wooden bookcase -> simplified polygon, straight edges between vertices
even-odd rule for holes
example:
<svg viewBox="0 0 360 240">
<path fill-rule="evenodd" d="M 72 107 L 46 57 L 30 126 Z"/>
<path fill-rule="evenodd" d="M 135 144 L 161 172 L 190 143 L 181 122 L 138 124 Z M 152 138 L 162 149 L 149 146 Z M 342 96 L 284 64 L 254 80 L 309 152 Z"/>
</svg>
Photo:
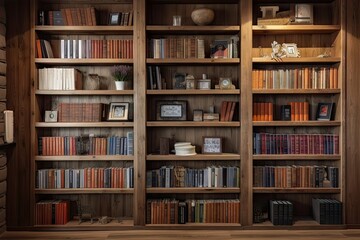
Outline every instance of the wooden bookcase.
<svg viewBox="0 0 360 240">
<path fill-rule="evenodd" d="M 270 222 L 253 224 L 253 208 L 271 199 L 286 199 L 294 202 L 296 219 L 303 219 L 295 222 L 292 228 L 311 228 L 334 227 L 320 225 L 311 219 L 311 198 L 335 198 L 345 203 L 344 190 L 344 135 L 345 103 L 344 88 L 345 84 L 344 61 L 344 0 L 330 0 L 314 1 L 314 25 L 257 26 L 256 20 L 260 13 L 259 6 L 275 4 L 285 8 L 296 0 L 277 1 L 257 0 L 250 1 L 232 0 L 199 0 L 195 2 L 184 0 L 118 0 L 87 0 L 63 1 L 37 0 L 32 4 L 31 11 L 32 26 L 31 77 L 32 81 L 31 98 L 32 120 L 31 124 L 32 146 L 31 171 L 32 207 L 40 199 L 65 199 L 80 200 L 93 207 L 97 215 L 119 216 L 124 219 L 121 223 L 113 222 L 106 225 L 97 226 L 85 223 L 78 225 L 75 220 L 63 226 L 35 226 L 35 211 L 30 211 L 34 229 L 115 229 L 142 226 L 150 229 L 169 228 L 197 228 L 210 229 L 215 226 L 226 228 L 274 228 Z M 181 200 L 192 199 L 240 199 L 239 224 L 209 224 L 205 223 L 178 225 L 147 224 L 147 200 L 164 198 Z M 134 189 L 35 189 L 36 170 L 44 168 L 82 168 L 88 166 L 100 167 L 123 166 L 134 166 Z M 91 133 L 124 135 L 127 131 L 134 131 L 134 156 L 105 155 L 85 156 L 38 156 L 38 137 L 71 133 L 76 134 Z M 37 69 L 45 67 L 72 66 L 86 72 L 96 72 L 111 80 L 110 67 L 119 64 L 132 65 L 134 70 L 132 90 L 117 91 L 113 86 L 106 90 L 77 90 L 71 91 L 37 90 Z M 240 168 L 240 185 L 236 188 L 169 188 L 147 187 L 146 171 L 170 165 L 194 168 L 202 168 L 212 165 L 236 166 Z M 35 43 L 37 39 L 73 38 L 80 39 L 97 39 L 118 38 L 133 39 L 133 59 L 80 59 L 36 58 Z M 340 167 L 339 188 L 273 188 L 253 187 L 253 167 L 264 165 L 326 165 Z M 339 89 L 252 89 L 252 70 L 258 68 L 280 68 L 284 66 L 330 66 L 338 68 Z M 253 155 L 253 133 L 261 131 L 275 133 L 330 133 L 339 135 L 340 153 L 336 155 Z M 44 112 L 50 103 L 60 100 L 78 102 L 110 102 L 121 101 L 133 103 L 134 120 L 126 122 L 70 123 L 44 123 Z M 99 20 L 104 25 L 92 26 L 38 26 L 37 18 L 39 10 L 54 10 L 92 6 L 103 12 L 133 11 L 134 26 L 105 26 L 106 19 Z M 148 43 L 152 38 L 197 37 L 205 40 L 205 58 L 168 58 L 160 59 L 150 58 Z M 285 121 L 252 121 L 253 103 L 259 101 L 273 102 L 278 105 L 291 101 L 309 101 L 311 108 L 310 121 L 299 122 Z M 187 121 L 156 121 L 156 105 L 158 100 L 187 100 Z M 211 105 L 219 114 L 222 101 L 237 101 L 234 119 L 230 122 L 193 122 L 193 109 L 201 109 L 207 112 Z M 224 59 L 210 59 L 209 48 L 211 41 L 226 39 L 235 35 L 239 37 L 239 57 Z M 177 142 L 190 142 L 198 147 L 196 156 L 159 155 L 159 137 L 175 138 Z M 178 72 L 190 74 L 199 80 L 204 72 L 212 81 L 212 90 L 189 90 L 172 88 L 173 75 Z M 281 63 L 260 56 L 259 45 L 265 55 L 271 53 L 271 43 L 274 39 L 279 42 L 296 43 L 301 50 L 301 58 L 285 58 Z M 195 26 L 190 17 L 192 10 L 199 7 L 209 7 L 215 11 L 216 17 L 211 26 Z M 201 154 L 202 136 L 215 136 L 224 138 L 222 154 Z M 316 121 L 314 114 L 318 102 L 334 102 L 336 106 L 335 119 L 328 122 Z M 166 89 L 150 89 L 147 69 L 158 66 L 166 83 Z M 232 90 L 218 90 L 214 88 L 220 77 L 230 77 L 236 88 Z M 172 15 L 182 15 L 182 26 L 172 26 Z M 331 48 L 331 57 L 321 58 L 316 57 Z"/>
</svg>

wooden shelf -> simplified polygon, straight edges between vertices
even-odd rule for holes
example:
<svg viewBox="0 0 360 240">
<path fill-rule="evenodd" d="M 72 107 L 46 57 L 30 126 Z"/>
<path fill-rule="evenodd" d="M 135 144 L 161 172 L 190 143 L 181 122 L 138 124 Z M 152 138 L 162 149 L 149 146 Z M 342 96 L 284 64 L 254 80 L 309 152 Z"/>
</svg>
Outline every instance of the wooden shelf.
<svg viewBox="0 0 360 240">
<path fill-rule="evenodd" d="M 254 89 L 252 90 L 253 94 L 276 94 L 274 95 L 283 94 L 293 94 L 295 95 L 300 94 L 340 94 L 342 90 L 338 89 Z"/>
<path fill-rule="evenodd" d="M 35 93 L 37 95 L 75 95 L 79 96 L 80 95 L 113 95 L 132 95 L 134 94 L 134 90 L 36 90 Z"/>
<path fill-rule="evenodd" d="M 339 31 L 340 31 L 341 27 L 340 25 L 258 25 L 252 27 L 253 29 L 253 34 L 257 35 L 260 34 L 324 34 L 333 33 Z"/>
<path fill-rule="evenodd" d="M 275 64 L 294 63 L 302 64 L 315 63 L 324 63 L 333 64 L 338 63 L 341 61 L 340 57 L 333 57 L 325 58 L 311 57 L 291 58 L 282 58 L 281 61 L 277 61 L 272 59 L 268 57 L 266 58 L 259 57 L 255 57 L 252 59 L 253 63 L 266 64 Z"/>
<path fill-rule="evenodd" d="M 118 35 L 118 34 L 125 35 L 129 35 L 133 34 L 133 26 L 105 26 L 107 25 L 101 26 L 48 26 L 42 26 L 38 25 L 40 26 L 35 26 L 35 30 L 39 33 L 54 34 L 75 35 L 85 34 L 98 35 L 107 35 L 105 34 L 111 35 L 109 34 Z"/>
<path fill-rule="evenodd" d="M 340 160 L 342 156 L 338 155 L 323 155 L 315 154 L 317 155 L 309 154 L 286 154 L 282 155 L 270 154 L 265 154 L 261 155 L 253 155 L 253 160 L 265 161 L 267 160 L 271 161 L 278 160 Z"/>
<path fill-rule="evenodd" d="M 117 220 L 113 220 L 110 222 L 106 224 L 101 224 L 97 222 L 91 223 L 90 221 L 82 222 L 80 225 L 78 220 L 72 220 L 67 223 L 63 225 L 36 225 L 32 228 L 28 230 L 37 231 L 43 230 L 45 231 L 49 231 L 53 230 L 57 231 L 61 230 L 62 231 L 81 231 L 86 230 L 99 231 L 120 230 L 118 229 L 125 230 L 129 230 L 133 229 L 134 225 L 134 221 L 129 219 L 126 219 L 119 222 Z"/>
<path fill-rule="evenodd" d="M 133 122 L 58 122 L 54 123 L 46 122 L 37 122 L 36 124 L 35 122 L 35 127 L 40 128 L 40 127 L 47 128 L 58 128 L 62 127 L 71 128 L 85 128 L 96 127 L 100 128 L 117 127 L 132 127 L 134 126 Z"/>
<path fill-rule="evenodd" d="M 239 95 L 240 93 L 240 89 L 228 90 L 220 90 L 216 89 L 206 90 L 193 89 L 181 90 L 175 90 L 168 89 L 164 90 L 147 90 L 147 94 L 150 95 Z"/>
<path fill-rule="evenodd" d="M 63 66 L 82 65 L 89 65 L 87 66 L 93 65 L 91 66 L 98 65 L 109 65 L 109 66 L 121 64 L 133 64 L 133 59 L 111 59 L 103 58 L 99 59 L 95 58 L 87 59 L 71 59 L 51 58 L 35 58 L 35 63 L 38 64 L 54 66 L 63 65 Z"/>
<path fill-rule="evenodd" d="M 159 59 L 147 58 L 145 63 L 151 64 L 164 65 L 179 64 L 183 64 L 187 65 L 192 64 L 201 64 L 205 65 L 214 64 L 239 64 L 241 59 L 237 58 L 218 59 L 212 58 L 207 58 L 199 59 L 195 58 L 181 59 L 175 59 L 177 58 L 171 59 Z"/>
<path fill-rule="evenodd" d="M 73 188 L 71 189 L 35 189 L 35 193 L 38 194 L 99 194 L 103 193 L 116 194 L 132 194 L 135 190 L 131 188 L 85 188 L 81 189 L 77 188 Z"/>
<path fill-rule="evenodd" d="M 240 188 L 199 188 L 195 187 L 173 188 L 157 188 L 153 187 L 155 188 L 147 188 L 146 191 L 148 193 L 165 193 L 163 194 L 170 193 L 179 193 L 184 194 L 189 193 L 187 194 L 198 193 L 240 193 Z"/>
<path fill-rule="evenodd" d="M 240 126 L 240 122 L 234 122 L 236 121 L 228 122 L 223 122 L 219 121 L 215 122 L 208 121 L 210 122 L 204 121 L 199 122 L 189 121 L 148 121 L 146 125 L 148 126 L 146 127 L 238 127 Z"/>
<path fill-rule="evenodd" d="M 336 126 L 340 126 L 342 122 L 338 121 L 253 121 L 253 126 L 265 126 L 263 127 L 272 126 L 277 126 L 282 127 L 280 126 L 287 127 L 306 127 L 310 126 L 319 127 Z"/>
<path fill-rule="evenodd" d="M 282 188 L 262 187 L 253 187 L 253 192 L 256 193 L 297 193 L 301 194 L 306 193 L 312 193 L 337 194 L 341 192 L 340 188 Z"/>
<path fill-rule="evenodd" d="M 134 156 L 130 155 L 92 155 L 72 156 L 41 156 L 37 155 L 36 157 L 35 155 L 35 161 L 43 162 L 58 161 L 132 161 L 134 160 Z"/>
<path fill-rule="evenodd" d="M 240 30 L 240 26 L 169 26 L 155 25 L 151 25 L 146 27 L 146 30 L 153 33 L 159 33 L 164 34 L 162 33 L 175 34 L 197 34 L 195 35 L 204 34 L 235 34 L 239 32 Z"/>
<path fill-rule="evenodd" d="M 162 230 L 167 229 L 167 230 L 171 229 L 176 230 L 210 230 L 215 228 L 233 230 L 238 230 L 242 226 L 238 223 L 186 223 L 184 224 L 147 224 L 146 223 L 145 228 L 151 230 L 157 229 Z"/>
<path fill-rule="evenodd" d="M 201 160 L 199 161 L 208 160 L 217 160 L 221 161 L 232 160 L 240 160 L 240 154 L 224 153 L 222 154 L 199 154 L 191 156 L 186 156 L 168 155 L 157 155 L 153 154 L 147 155 L 146 159 L 152 161 L 184 161 L 182 160 L 189 161 L 194 161 Z"/>
<path fill-rule="evenodd" d="M 329 224 L 320 224 L 313 219 L 309 218 L 295 218 L 293 225 L 273 225 L 271 221 L 268 220 L 262 223 L 254 223 L 252 227 L 255 229 L 262 229 L 266 230 L 277 229 L 310 229 L 308 228 L 315 229 L 344 229 L 345 225 L 340 224 L 334 225 L 336 224 L 327 225 Z"/>
</svg>

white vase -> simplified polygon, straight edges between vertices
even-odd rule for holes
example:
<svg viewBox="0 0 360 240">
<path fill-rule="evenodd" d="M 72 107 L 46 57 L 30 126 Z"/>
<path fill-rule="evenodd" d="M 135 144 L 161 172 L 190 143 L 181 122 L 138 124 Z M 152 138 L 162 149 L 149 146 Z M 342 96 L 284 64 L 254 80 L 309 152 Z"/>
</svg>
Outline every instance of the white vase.
<svg viewBox="0 0 360 240">
<path fill-rule="evenodd" d="M 125 82 L 123 81 L 115 81 L 116 89 L 117 90 L 124 90 L 125 88 Z"/>
</svg>

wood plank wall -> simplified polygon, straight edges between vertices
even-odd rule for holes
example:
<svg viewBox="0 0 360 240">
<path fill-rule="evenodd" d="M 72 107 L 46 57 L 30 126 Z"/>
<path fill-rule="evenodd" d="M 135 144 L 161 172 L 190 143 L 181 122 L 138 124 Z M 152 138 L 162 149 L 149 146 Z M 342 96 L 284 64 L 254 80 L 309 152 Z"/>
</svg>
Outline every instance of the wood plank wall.
<svg viewBox="0 0 360 240">
<path fill-rule="evenodd" d="M 15 134 L 16 146 L 9 158 L 8 163 L 8 172 L 7 223 L 9 227 L 14 227 L 29 226 L 31 223 L 30 214 L 28 210 L 31 197 L 29 185 L 30 179 L 30 108 L 30 44 L 30 19 L 29 10 L 31 0 L 6 0 L 8 30 L 7 31 L 8 77 L 7 96 L 9 107 L 15 110 L 14 116 L 15 120 Z M 347 112 L 346 127 L 347 131 L 346 142 L 346 197 L 347 201 L 346 208 L 346 223 L 352 226 L 360 226 L 360 206 L 358 202 L 360 198 L 360 178 L 357 176 L 360 168 L 360 130 L 359 126 L 360 118 L 360 103 L 358 94 L 360 90 L 360 69 L 358 66 L 360 59 L 360 14 L 358 10 L 360 6 L 359 0 L 347 0 L 347 23 L 347 28 L 346 91 L 346 106 Z"/>
<path fill-rule="evenodd" d="M 359 10 L 360 4 L 359 0 L 347 0 L 347 9 L 346 13 L 347 19 L 347 32 L 346 36 L 347 40 L 346 59 L 346 121 L 346 182 L 346 223 L 350 225 L 356 225 L 360 228 L 360 207 L 359 203 L 360 195 L 360 180 L 359 176 L 360 166 L 360 130 L 359 126 L 360 118 L 360 103 L 359 99 L 360 83 L 360 70 L 359 66 L 360 58 L 360 14 Z"/>
</svg>

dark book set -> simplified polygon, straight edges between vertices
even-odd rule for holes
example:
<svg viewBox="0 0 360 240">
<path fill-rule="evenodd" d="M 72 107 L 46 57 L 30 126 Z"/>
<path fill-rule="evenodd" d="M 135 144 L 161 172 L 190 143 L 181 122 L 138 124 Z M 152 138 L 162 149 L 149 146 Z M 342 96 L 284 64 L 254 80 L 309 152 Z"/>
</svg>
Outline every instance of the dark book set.
<svg viewBox="0 0 360 240">
<path fill-rule="evenodd" d="M 313 216 L 316 221 L 320 224 L 342 224 L 342 204 L 340 201 L 333 199 L 312 199 L 312 204 Z"/>
<path fill-rule="evenodd" d="M 292 225 L 293 223 L 293 205 L 292 203 L 288 201 L 276 200 L 270 200 L 269 211 L 269 216 L 270 220 L 273 224 L 274 225 Z"/>
</svg>

